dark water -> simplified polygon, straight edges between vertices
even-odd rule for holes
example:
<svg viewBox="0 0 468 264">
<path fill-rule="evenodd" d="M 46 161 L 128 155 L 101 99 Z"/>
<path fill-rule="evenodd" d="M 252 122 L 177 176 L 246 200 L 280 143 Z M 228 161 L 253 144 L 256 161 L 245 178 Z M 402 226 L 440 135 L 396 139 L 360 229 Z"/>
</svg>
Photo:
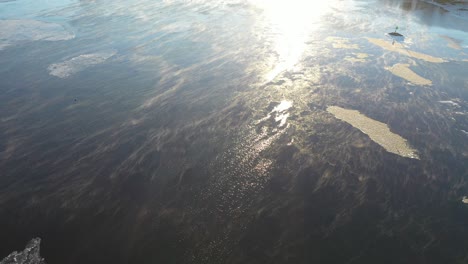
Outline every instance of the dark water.
<svg viewBox="0 0 468 264">
<path fill-rule="evenodd" d="M 50 263 L 468 263 L 468 205 L 461 200 L 468 192 L 468 21 L 462 10 L 447 12 L 436 6 L 420 2 L 380 1 L 333 1 L 323 4 L 294 1 L 130 1 L 35 1 L 0 1 L 0 258 L 23 248 L 32 237 L 42 237 L 41 254 Z M 418 151 L 419 159 L 409 159 L 390 153 L 354 127 L 333 117 L 326 109 L 333 105 L 356 110 L 387 125 Z M 405 36 L 404 45 L 410 55 L 385 50 L 365 38 L 378 38 L 393 43 L 385 34 L 397 27 Z M 385 69 L 397 63 L 409 64 L 414 72 L 432 81 L 432 86 L 414 85 Z M 432 63 L 411 56 L 416 52 L 446 59 L 444 63 Z"/>
</svg>

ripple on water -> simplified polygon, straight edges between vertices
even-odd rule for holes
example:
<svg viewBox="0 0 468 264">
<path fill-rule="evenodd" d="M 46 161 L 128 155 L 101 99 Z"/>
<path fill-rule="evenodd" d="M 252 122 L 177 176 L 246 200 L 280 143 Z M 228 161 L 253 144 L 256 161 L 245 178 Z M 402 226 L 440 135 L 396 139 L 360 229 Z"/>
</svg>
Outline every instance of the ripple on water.
<svg viewBox="0 0 468 264">
<path fill-rule="evenodd" d="M 63 26 L 59 24 L 33 20 L 0 20 L 0 50 L 17 43 L 35 41 L 54 41 L 69 40 L 75 38 L 74 34 L 67 31 Z"/>
<path fill-rule="evenodd" d="M 230 217 L 238 210 L 247 208 L 251 201 L 249 198 L 261 189 L 262 189 L 268 180 L 269 170 L 274 162 L 261 154 L 269 148 L 287 131 L 288 127 L 285 122 L 289 116 L 287 112 L 294 104 L 290 101 L 283 101 L 276 104 L 266 117 L 258 121 L 255 126 L 241 134 L 237 140 L 229 147 L 227 152 L 221 154 L 216 161 L 211 164 L 212 169 L 217 175 L 204 193 L 206 199 L 216 202 L 216 210 Z"/>
</svg>

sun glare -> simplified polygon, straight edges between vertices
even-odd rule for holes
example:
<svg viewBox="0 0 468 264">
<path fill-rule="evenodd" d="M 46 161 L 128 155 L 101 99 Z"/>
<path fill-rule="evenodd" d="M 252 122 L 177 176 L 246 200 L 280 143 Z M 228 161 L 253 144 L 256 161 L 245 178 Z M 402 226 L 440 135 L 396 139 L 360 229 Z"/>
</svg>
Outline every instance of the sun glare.
<svg viewBox="0 0 468 264">
<path fill-rule="evenodd" d="M 321 18 L 329 8 L 328 1 L 322 1 L 318 3 L 314 1 L 300 0 L 252 0 L 253 3 L 264 11 L 265 19 L 271 29 L 274 40 L 274 49 L 278 56 L 275 67 L 266 74 L 267 81 L 270 81 L 282 72 L 292 69 L 297 63 L 303 54 L 307 40 L 312 32 L 320 23 Z"/>
</svg>

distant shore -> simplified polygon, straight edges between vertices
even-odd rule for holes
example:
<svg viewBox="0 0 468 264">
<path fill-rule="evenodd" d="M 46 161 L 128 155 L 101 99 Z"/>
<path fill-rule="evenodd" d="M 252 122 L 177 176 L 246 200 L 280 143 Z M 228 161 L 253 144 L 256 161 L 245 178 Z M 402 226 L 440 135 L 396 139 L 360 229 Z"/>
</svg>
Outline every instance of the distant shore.
<svg viewBox="0 0 468 264">
<path fill-rule="evenodd" d="M 459 0 L 423 0 L 424 2 L 438 6 L 449 12 L 453 15 L 463 19 L 467 19 L 468 21 L 468 2 Z"/>
</svg>

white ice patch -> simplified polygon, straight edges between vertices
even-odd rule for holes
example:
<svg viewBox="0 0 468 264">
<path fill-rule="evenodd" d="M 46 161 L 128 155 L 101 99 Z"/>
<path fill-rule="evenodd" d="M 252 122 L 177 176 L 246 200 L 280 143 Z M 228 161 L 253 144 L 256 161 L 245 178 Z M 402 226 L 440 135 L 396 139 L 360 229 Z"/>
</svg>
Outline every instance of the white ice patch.
<svg viewBox="0 0 468 264">
<path fill-rule="evenodd" d="M 89 67 L 102 63 L 117 53 L 115 50 L 108 50 L 110 51 L 98 52 L 100 53 L 85 54 L 78 56 L 63 62 L 52 64 L 48 67 L 49 74 L 61 78 L 66 78 Z"/>
<path fill-rule="evenodd" d="M 35 20 L 0 20 L 0 50 L 20 42 L 40 41 L 54 41 L 69 40 L 74 38 L 73 34 L 69 32 L 60 24 L 44 22 Z"/>
<path fill-rule="evenodd" d="M 462 202 L 466 204 L 468 204 L 468 197 L 466 196 L 465 195 L 462 199 Z"/>
</svg>

